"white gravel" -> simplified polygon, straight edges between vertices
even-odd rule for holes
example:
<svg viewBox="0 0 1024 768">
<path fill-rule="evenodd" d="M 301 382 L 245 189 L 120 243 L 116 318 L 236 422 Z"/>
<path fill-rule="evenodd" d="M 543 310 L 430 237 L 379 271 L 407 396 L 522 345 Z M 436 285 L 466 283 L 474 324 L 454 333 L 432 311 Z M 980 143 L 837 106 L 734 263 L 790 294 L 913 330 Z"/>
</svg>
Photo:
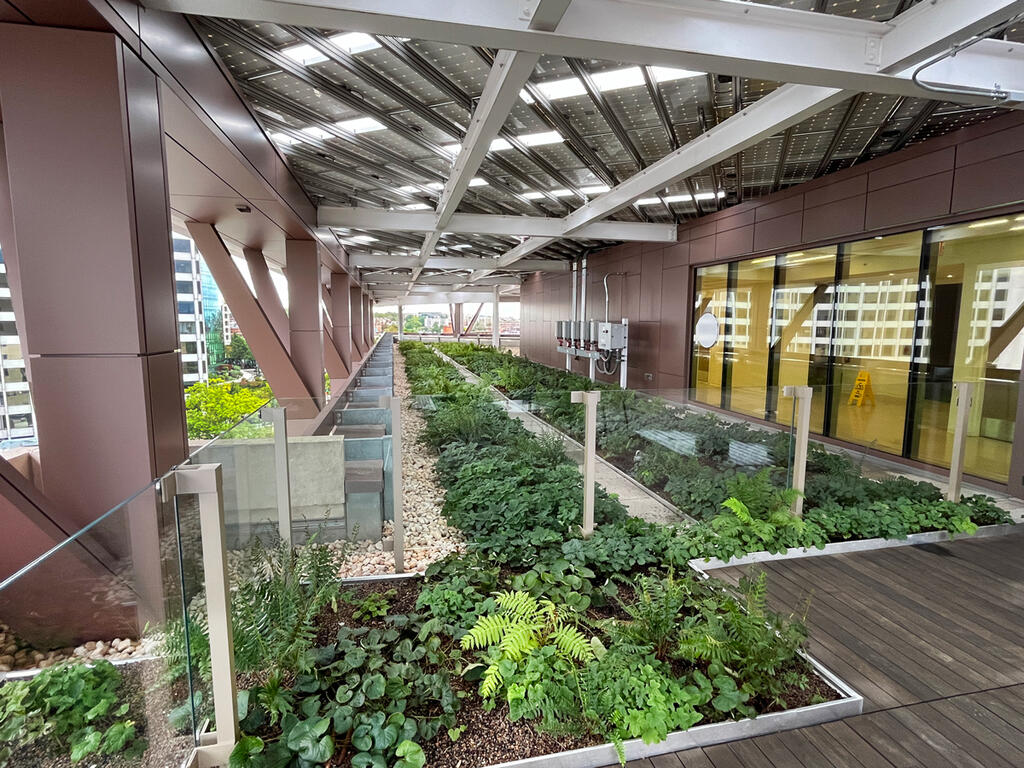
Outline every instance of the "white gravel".
<svg viewBox="0 0 1024 768">
<path fill-rule="evenodd" d="M 412 396 L 405 373 L 404 360 L 396 345 L 394 353 L 394 391 L 401 404 L 403 507 L 405 568 L 405 572 L 423 572 L 427 566 L 453 552 L 463 550 L 461 533 L 448 525 L 441 514 L 446 491 L 437 484 L 434 476 L 435 454 L 417 441 L 425 425 L 422 415 L 412 407 Z M 391 523 L 386 523 L 384 541 L 357 542 L 341 563 L 339 573 L 342 577 L 394 573 L 393 534 Z M 339 552 L 352 544 L 338 543 Z"/>
</svg>

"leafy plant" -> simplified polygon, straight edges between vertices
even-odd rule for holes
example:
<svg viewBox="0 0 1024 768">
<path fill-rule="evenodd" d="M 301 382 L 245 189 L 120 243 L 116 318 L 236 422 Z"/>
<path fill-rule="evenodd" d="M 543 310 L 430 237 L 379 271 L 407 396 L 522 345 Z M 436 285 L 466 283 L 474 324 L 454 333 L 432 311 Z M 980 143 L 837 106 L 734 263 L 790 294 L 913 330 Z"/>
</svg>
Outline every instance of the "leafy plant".
<svg viewBox="0 0 1024 768">
<path fill-rule="evenodd" d="M 111 755 L 124 752 L 129 758 L 138 757 L 146 749 L 146 742 L 138 737 L 135 722 L 125 718 L 129 710 L 129 703 L 120 701 L 118 693 L 122 680 L 120 672 L 107 660 L 99 660 L 92 664 L 64 663 L 45 669 L 31 679 L 8 682 L 0 688 L 0 766 L 7 764 L 14 750 L 34 743 L 44 738 L 52 740 L 65 749 L 72 762 L 76 763 L 91 755 Z"/>
<path fill-rule="evenodd" d="M 464 650 L 485 650 L 486 666 L 479 691 L 486 700 L 505 690 L 508 680 L 518 673 L 530 656 L 544 648 L 550 648 L 553 653 L 545 655 L 549 661 L 555 659 L 571 663 L 582 664 L 594 658 L 593 648 L 575 624 L 572 615 L 564 612 L 550 600 L 538 600 L 527 593 L 506 591 L 497 594 L 497 612 L 480 617 L 472 628 L 462 637 L 461 645 Z"/>
<path fill-rule="evenodd" d="M 372 592 L 363 599 L 357 603 L 353 612 L 353 617 L 357 620 L 363 621 L 371 619 L 386 616 L 391 606 L 389 602 L 397 596 L 397 590 L 392 589 L 385 592 Z"/>
</svg>

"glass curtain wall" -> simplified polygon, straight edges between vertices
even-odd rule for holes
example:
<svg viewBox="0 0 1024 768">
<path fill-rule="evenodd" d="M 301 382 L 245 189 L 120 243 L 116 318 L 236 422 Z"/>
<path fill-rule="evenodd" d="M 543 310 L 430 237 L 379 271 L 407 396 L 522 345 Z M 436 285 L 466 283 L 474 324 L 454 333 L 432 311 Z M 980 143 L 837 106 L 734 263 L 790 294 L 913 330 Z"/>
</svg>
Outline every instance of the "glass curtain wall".
<svg viewBox="0 0 1024 768">
<path fill-rule="evenodd" d="M 809 385 L 813 388 L 811 428 L 815 433 L 941 466 L 949 465 L 955 416 L 952 400 L 953 382 L 975 382 L 965 465 L 966 473 L 1007 483 L 1024 354 L 1024 216 L 1010 216 L 699 268 L 695 273 L 694 334 L 690 379 L 696 401 L 779 422 L 780 392 L 785 385 Z"/>
</svg>

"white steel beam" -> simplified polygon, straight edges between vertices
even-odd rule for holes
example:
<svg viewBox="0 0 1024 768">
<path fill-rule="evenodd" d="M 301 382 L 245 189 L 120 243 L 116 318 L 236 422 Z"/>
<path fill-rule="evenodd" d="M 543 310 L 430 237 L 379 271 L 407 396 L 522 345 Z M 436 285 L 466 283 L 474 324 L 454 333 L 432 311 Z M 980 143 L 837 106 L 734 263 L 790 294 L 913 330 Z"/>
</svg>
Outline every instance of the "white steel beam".
<svg viewBox="0 0 1024 768">
<path fill-rule="evenodd" d="M 534 236 L 557 237 L 569 236 L 579 239 L 668 242 L 676 242 L 677 228 L 674 223 L 661 223 L 605 221 L 586 226 L 568 236 L 564 218 L 488 214 L 454 213 L 443 227 L 444 232 L 463 234 L 479 234 L 505 236 Z M 433 232 L 436 228 L 435 214 L 429 211 L 398 211 L 366 207 L 320 206 L 318 210 L 319 226 L 384 231 L 415 232 Z"/>
<path fill-rule="evenodd" d="M 501 128 L 519 97 L 520 92 L 530 77 L 540 57 L 537 53 L 508 50 L 499 50 L 495 57 L 449 177 L 440 193 L 436 207 L 433 231 L 426 235 L 419 254 L 420 264 L 413 270 L 413 279 L 418 276 L 423 264 L 432 256 L 440 235 L 445 229 L 457 209 L 489 150 L 492 141 Z M 529 29 L 550 31 L 556 28 L 571 0 L 535 0 L 530 4 L 521 4 L 519 18 L 527 17 Z"/>
<path fill-rule="evenodd" d="M 369 254 L 356 252 L 349 255 L 349 267 L 385 269 L 414 269 L 420 261 L 414 256 L 401 256 Z M 423 268 L 432 269 L 483 270 L 494 270 L 495 259 L 468 257 L 432 257 Z M 544 259 L 528 259 L 515 262 L 503 267 L 505 270 L 521 272 L 569 272 L 570 262 Z"/>
<path fill-rule="evenodd" d="M 574 232 L 627 206 L 640 197 L 651 195 L 678 181 L 704 169 L 854 95 L 848 91 L 808 85 L 785 85 L 714 127 L 635 175 L 577 209 L 566 217 L 566 232 Z M 936 0 L 935 4 L 921 7 L 932 8 L 942 5 L 944 24 L 957 26 L 935 26 L 925 10 L 904 19 L 902 14 L 893 25 L 901 31 L 900 41 L 913 40 L 917 50 L 904 43 L 890 69 L 907 69 L 928 58 L 934 51 L 935 42 L 963 38 L 990 26 L 994 17 L 1000 14 L 1004 18 L 1024 7 L 1024 0 Z M 519 260 L 551 243 L 549 238 L 529 238 L 497 260 L 497 269 L 514 260 Z"/>
<path fill-rule="evenodd" d="M 411 284 L 411 276 L 407 274 L 381 273 L 374 274 L 364 274 L 361 281 L 363 285 L 386 285 Z M 456 285 L 467 282 L 466 276 L 457 274 L 444 273 L 427 275 L 421 274 L 417 281 L 417 285 Z M 504 286 L 517 286 L 521 284 L 521 279 L 515 276 L 491 276 L 480 281 L 477 285 Z"/>
<path fill-rule="evenodd" d="M 640 3 L 617 0 L 573 0 L 554 33 L 531 29 L 522 12 L 523 0 L 448 0 L 439 3 L 408 0 L 296 0 L 147 0 L 146 7 L 185 13 L 355 31 L 560 56 L 662 66 L 867 92 L 927 98 L 928 93 L 914 84 L 902 67 L 888 68 L 920 50 L 913 34 L 896 33 L 903 17 L 934 14 L 936 29 L 945 33 L 931 36 L 926 56 L 948 44 L 962 28 L 957 0 L 936 0 L 920 4 L 893 21 L 884 23 L 731 0 L 652 0 Z M 1017 84 L 1024 76 L 1017 53 L 1001 59 L 998 71 L 990 71 L 985 79 Z M 970 0 L 990 19 L 1006 18 L 1024 9 L 1020 3 L 1003 0 Z M 991 87 L 989 82 L 958 82 L 958 86 Z M 957 55 L 967 60 L 976 54 L 972 48 Z M 976 98 L 962 97 L 963 103 L 978 103 Z"/>
</svg>

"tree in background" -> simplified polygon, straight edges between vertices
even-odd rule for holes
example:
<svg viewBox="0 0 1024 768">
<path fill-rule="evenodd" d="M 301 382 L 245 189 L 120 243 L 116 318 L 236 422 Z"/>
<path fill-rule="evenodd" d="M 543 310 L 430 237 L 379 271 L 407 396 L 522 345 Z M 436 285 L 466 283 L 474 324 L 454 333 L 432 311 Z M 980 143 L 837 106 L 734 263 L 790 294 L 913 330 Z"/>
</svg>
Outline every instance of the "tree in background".
<svg viewBox="0 0 1024 768">
<path fill-rule="evenodd" d="M 212 438 L 230 428 L 246 416 L 253 413 L 272 398 L 270 387 L 264 380 L 242 384 L 213 379 L 208 383 L 196 383 L 186 389 L 185 398 L 188 438 Z M 253 419 L 234 428 L 228 437 L 235 438 L 262 437 L 272 433 L 272 427 Z"/>
<path fill-rule="evenodd" d="M 249 346 L 244 338 L 241 334 L 235 334 L 232 338 L 232 340 L 226 351 L 227 358 L 245 366 L 254 367 L 256 362 Z"/>
<path fill-rule="evenodd" d="M 423 333 L 425 325 L 422 315 L 410 315 L 404 318 L 404 332 L 409 333 Z"/>
</svg>

